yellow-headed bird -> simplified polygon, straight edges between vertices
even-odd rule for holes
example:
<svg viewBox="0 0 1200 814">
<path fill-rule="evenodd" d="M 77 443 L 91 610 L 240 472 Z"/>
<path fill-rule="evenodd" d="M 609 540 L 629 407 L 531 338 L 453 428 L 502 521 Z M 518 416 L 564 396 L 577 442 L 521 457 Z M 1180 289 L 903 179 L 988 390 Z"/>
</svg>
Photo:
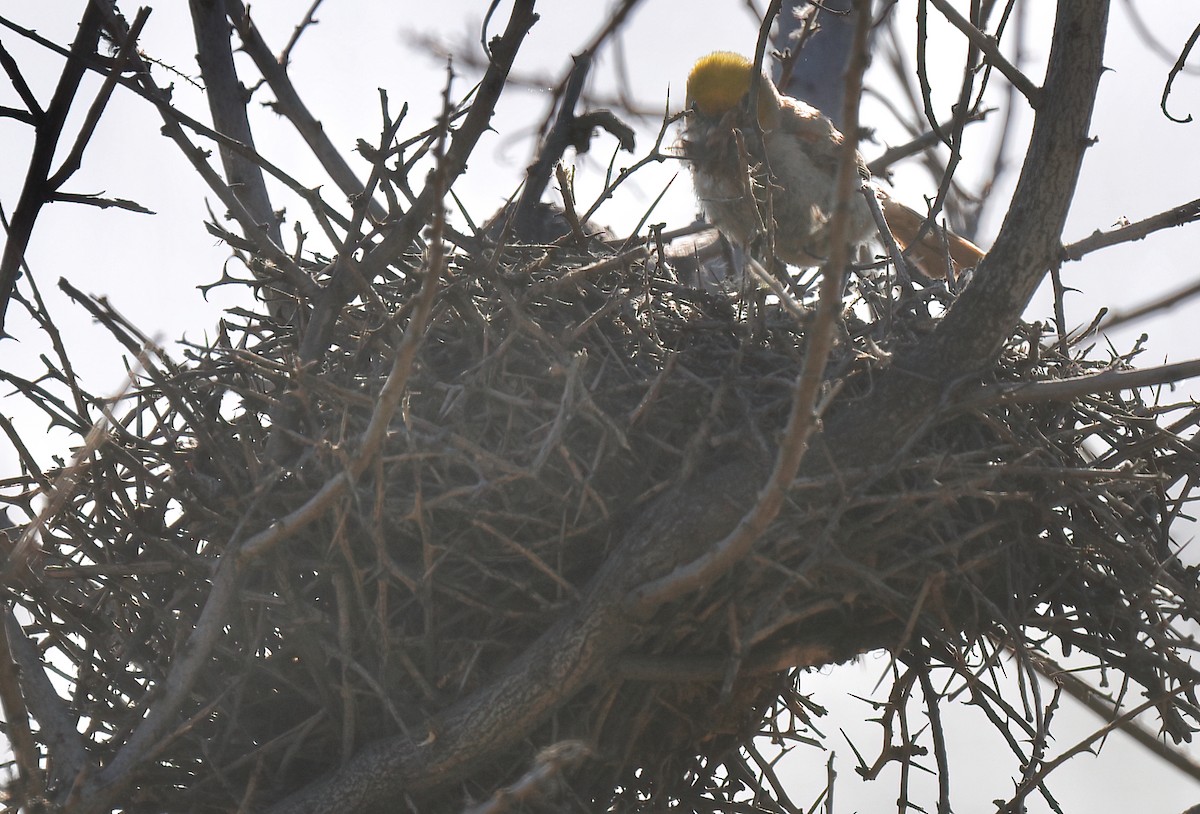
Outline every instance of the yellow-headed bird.
<svg viewBox="0 0 1200 814">
<path fill-rule="evenodd" d="M 836 167 L 843 135 L 823 113 L 801 101 L 781 94 L 768 77 L 758 74 L 757 117 L 767 161 L 761 156 L 745 102 L 755 76 L 752 63 L 739 53 L 715 52 L 698 60 L 687 79 L 687 114 L 683 140 L 686 157 L 690 162 L 696 193 L 710 221 L 730 238 L 744 245 L 766 230 L 768 183 L 770 190 L 770 212 L 774 220 L 774 251 L 784 261 L 804 266 L 820 265 L 829 255 L 828 224 L 833 211 Z M 899 246 L 922 274 L 933 279 L 945 277 L 947 262 L 942 230 L 929 227 L 919 243 L 913 245 L 925 217 L 876 189 L 882 211 Z M 854 244 L 865 244 L 875 235 L 875 224 L 866 200 L 857 194 L 850 202 L 850 238 Z M 984 253 L 968 240 L 949 232 L 944 235 L 955 273 L 977 265 Z M 749 173 L 735 140 L 734 129 L 742 130 L 746 153 L 756 172 Z M 871 178 L 861 155 L 857 165 L 864 180 Z M 769 177 L 759 171 L 769 167 Z"/>
</svg>

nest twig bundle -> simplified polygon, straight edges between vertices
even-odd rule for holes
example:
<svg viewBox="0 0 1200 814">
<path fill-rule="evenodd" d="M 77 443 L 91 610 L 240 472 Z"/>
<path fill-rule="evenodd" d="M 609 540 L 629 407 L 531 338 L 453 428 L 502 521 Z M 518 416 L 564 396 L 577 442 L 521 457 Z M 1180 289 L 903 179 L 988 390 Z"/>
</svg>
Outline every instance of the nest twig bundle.
<svg viewBox="0 0 1200 814">
<path fill-rule="evenodd" d="M 1054 339 L 1016 319 L 1062 252 L 1063 223 L 1075 190 L 1103 60 L 1105 4 L 1061 4 L 1041 85 L 981 46 L 1036 113 L 1010 212 L 976 278 L 957 300 L 940 284 L 919 291 L 876 268 L 841 279 L 763 275 L 772 297 L 749 284 L 716 285 L 659 230 L 617 247 L 588 236 L 587 218 L 640 166 L 664 159 L 665 120 L 650 154 L 611 178 L 590 210 L 575 211 L 570 175 L 558 174 L 565 210 L 534 229 L 551 170 L 570 144 L 583 153 L 596 126 L 627 142 L 616 115 L 575 112 L 593 55 L 637 5 L 620 3 L 565 81 L 510 223 L 457 235 L 441 211 L 492 119 L 517 53 L 537 18 L 532 0 L 515 0 L 504 32 L 482 38 L 482 78 L 460 106 L 446 85 L 436 126 L 410 135 L 382 93 L 380 142 L 359 147 L 370 176 L 360 181 L 298 97 L 284 68 L 306 18 L 278 59 L 242 4 L 191 4 L 215 131 L 178 111 L 135 45 L 148 9 L 129 26 L 105 4 L 88 4 L 72 54 L 93 51 L 103 28 L 122 47 L 117 61 L 69 59 L 59 88 L 77 87 L 83 63 L 109 74 L 95 112 L 118 81 L 152 102 L 177 145 L 237 225 L 208 224 L 248 268 L 265 312 L 231 311 L 214 338 L 173 361 L 104 303 L 66 288 L 136 359 L 129 391 L 109 401 L 85 392 L 31 276 L 15 289 L 32 222 L 74 169 L 47 175 L 43 147 L 58 143 L 72 93 L 56 92 L 50 116 L 26 93 L 37 148 L 16 219 L 26 224 L 0 264 L 0 302 L 20 302 L 57 356 L 37 382 L 0 372 L 28 403 L 80 439 L 73 461 L 44 472 L 12 422 L 0 416 L 25 472 L 0 484 L 15 525 L 0 536 L 5 635 L 0 637 L 0 703 L 12 756 L 6 803 L 30 811 L 214 812 L 815 810 L 790 801 L 761 735 L 783 750 L 822 745 L 819 702 L 800 690 L 802 671 L 882 649 L 891 655 L 888 697 L 874 702 L 882 738 L 873 762 L 856 753 L 867 780 L 899 763 L 899 805 L 917 807 L 907 777 L 931 753 L 941 812 L 950 809 L 942 709 L 957 696 L 982 711 L 1014 754 L 1013 813 L 1045 786 L 1046 775 L 1086 743 L 1050 758 L 1050 725 L 1060 698 L 1035 673 L 1126 719 L 1153 708 L 1164 733 L 1186 741 L 1200 722 L 1189 631 L 1200 607 L 1194 572 L 1180 564 L 1171 531 L 1195 496 L 1199 410 L 1149 389 L 1195 374 L 1200 364 L 1132 371 L 1130 353 L 1100 359 L 1086 331 L 1069 339 L 1060 298 Z M 253 151 L 247 107 L 228 26 L 349 206 L 345 212 Z M 301 198 L 324 234 L 328 262 L 313 251 L 299 223 L 287 250 L 263 171 Z M 1192 205 L 1097 237 L 1104 246 L 1196 218 Z M 947 192 L 970 108 L 935 133 L 955 154 L 937 183 Z M 1120 689 L 1105 699 L 1065 668 L 1118 675 Z M 192 135 L 217 142 L 227 184 Z M 981 69 L 974 49 L 964 67 L 963 101 Z M 860 77 L 871 14 L 856 24 Z"/>
<path fill-rule="evenodd" d="M 195 678 L 184 719 L 124 786 L 127 811 L 225 811 L 266 805 L 384 737 L 437 741 L 439 715 L 493 682 L 581 600 L 631 522 L 738 450 L 769 465 L 805 340 L 803 320 L 789 310 L 685 286 L 654 250 L 618 255 L 595 241 L 588 252 L 554 246 L 485 247 L 450 253 L 400 409 L 370 464 L 334 502 L 243 571 L 214 653 Z M 890 466 L 862 468 L 843 460 L 795 484 L 786 507 L 748 557 L 710 589 L 661 611 L 585 690 L 531 724 L 529 734 L 474 768 L 469 784 L 412 791 L 417 810 L 451 810 L 515 781 L 544 749 L 569 738 L 585 743 L 590 766 L 552 794 L 581 803 L 638 810 L 681 800 L 688 810 L 721 810 L 749 793 L 774 795 L 749 740 L 764 728 L 783 741 L 809 739 L 814 708 L 790 672 L 886 647 L 901 655 L 909 691 L 938 664 L 973 680 L 998 666 L 999 646 L 1036 654 L 1048 637 L 1101 659 L 1155 694 L 1165 730 L 1185 739 L 1198 720 L 1189 689 L 1196 675 L 1179 651 L 1178 623 L 1199 608 L 1193 578 L 1170 558 L 1168 529 L 1189 498 L 1196 467 L 1194 410 L 1167 426 L 1135 390 L 1033 402 L 1004 397 L 951 400 Z M 370 420 L 428 268 L 416 257 L 369 300 L 343 309 L 329 361 L 319 369 L 292 370 L 292 335 L 254 315 L 225 323 L 218 340 L 178 366 L 156 357 L 121 405 L 107 438 L 76 468 L 73 490 L 41 529 L 40 547 L 8 594 L 45 660 L 73 678 L 72 704 L 102 765 L 137 725 L 197 626 L 214 585 L 214 566 L 255 532 L 279 522 L 341 476 Z M 840 405 L 864 396 L 893 353 L 928 330 L 946 292 L 892 302 L 887 280 L 864 276 L 848 292 L 845 331 L 830 369 Z M 991 384 L 1043 382 L 1126 366 L 1127 359 L 1088 360 L 1084 349 L 1044 350 L 1037 326 L 1022 325 L 987 378 Z M 1044 738 L 998 696 L 978 691 L 999 726 Z M 297 464 L 279 468 L 264 456 L 271 432 L 287 431 Z M 41 399 L 49 415 L 81 421 L 67 404 Z M 272 426 L 281 397 L 290 400 L 289 427 Z M 128 335 L 118 316 L 94 306 L 114 333 Z"/>
</svg>

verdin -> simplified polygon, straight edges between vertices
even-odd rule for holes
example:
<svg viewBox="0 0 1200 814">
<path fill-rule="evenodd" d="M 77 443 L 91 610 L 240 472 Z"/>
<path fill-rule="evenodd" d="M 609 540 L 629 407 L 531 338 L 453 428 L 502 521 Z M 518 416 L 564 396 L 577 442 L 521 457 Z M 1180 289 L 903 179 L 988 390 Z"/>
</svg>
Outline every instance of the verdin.
<svg viewBox="0 0 1200 814">
<path fill-rule="evenodd" d="M 744 245 L 767 231 L 768 211 L 774 220 L 773 236 L 775 253 L 781 260 L 801 266 L 819 266 L 829 254 L 828 225 L 834 206 L 834 181 L 842 133 L 818 110 L 800 100 L 781 94 L 768 77 L 760 74 L 756 110 L 766 157 L 765 163 L 745 105 L 754 71 L 751 61 L 733 52 L 715 52 L 698 60 L 688 77 L 683 146 L 692 171 L 696 194 L 710 221 L 731 239 Z M 891 232 L 911 263 L 927 278 L 945 278 L 948 252 L 954 273 L 976 266 L 983 256 L 982 250 L 964 238 L 930 225 L 919 243 L 914 243 L 926 217 L 894 200 L 876 186 L 876 194 Z M 855 246 L 869 242 L 877 232 L 866 198 L 856 195 L 849 203 L 849 234 Z M 857 165 L 864 182 L 871 176 L 860 154 Z M 744 148 L 739 149 L 734 130 L 742 131 Z"/>
</svg>

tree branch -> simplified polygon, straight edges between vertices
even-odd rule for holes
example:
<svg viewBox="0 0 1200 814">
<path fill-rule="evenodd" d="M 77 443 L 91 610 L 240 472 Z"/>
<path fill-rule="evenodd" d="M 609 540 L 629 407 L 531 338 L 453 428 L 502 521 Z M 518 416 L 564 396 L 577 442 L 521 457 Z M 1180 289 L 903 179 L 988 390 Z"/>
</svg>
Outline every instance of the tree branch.
<svg viewBox="0 0 1200 814">
<path fill-rule="evenodd" d="M 0 636 L 5 636 L 12 659 L 18 668 L 21 690 L 30 712 L 38 722 L 40 738 L 46 743 L 48 752 L 53 758 L 52 773 L 60 781 L 69 783 L 90 764 L 83 740 L 78 731 L 78 719 L 55 690 L 46 674 L 36 647 L 25 634 L 9 607 L 3 609 L 3 630 Z"/>
<path fill-rule="evenodd" d="M 53 158 L 86 67 L 86 58 L 95 53 L 103 21 L 98 3 L 89 3 L 84 10 L 77 33 L 53 96 L 44 116 L 38 117 L 33 150 L 23 187 L 11 219 L 3 253 L 0 257 L 0 338 L 5 335 L 3 329 L 7 307 L 20 273 L 21 264 L 40 210 L 54 189 L 48 185 Z"/>
<path fill-rule="evenodd" d="M 932 3 L 945 18 L 965 35 L 969 41 L 987 57 L 987 61 L 1000 71 L 1022 94 L 1036 111 L 1040 105 L 1042 91 L 1000 52 L 997 40 L 983 32 L 960 14 L 947 0 L 931 0 Z"/>
<path fill-rule="evenodd" d="M 364 188 L 349 164 L 331 142 L 320 121 L 313 116 L 298 94 L 287 72 L 287 56 L 299 35 L 315 11 L 316 3 L 310 8 L 304 24 L 298 26 L 281 59 L 276 59 L 250 15 L 246 6 L 236 0 L 227 0 L 229 6 L 227 10 L 237 29 L 245 53 L 250 56 L 275 96 L 275 110 L 290 121 L 329 176 L 347 198 L 352 200 L 363 192 Z M 378 222 L 387 217 L 383 206 L 373 199 L 369 203 L 369 214 Z"/>
<path fill-rule="evenodd" d="M 5 715 L 5 735 L 15 763 L 21 795 L 34 798 L 42 794 L 45 788 L 45 781 L 40 767 L 41 756 L 30 726 L 30 716 L 18 677 L 19 668 L 10 649 L 9 632 L 10 628 L 6 625 L 0 632 L 0 709 Z M 6 616 L 10 614 L 7 604 L 3 609 Z"/>
<path fill-rule="evenodd" d="M 931 337 L 911 352 L 897 358 L 881 389 L 897 388 L 896 401 L 917 400 L 911 406 L 921 416 L 939 400 L 941 388 L 988 365 L 1016 322 L 1044 276 L 1061 256 L 1061 234 L 1076 185 L 1084 152 L 1091 142 L 1088 134 L 1097 86 L 1101 72 L 1108 2 L 1074 4 L 1060 1 L 1044 90 L 1046 104 L 1037 112 L 1028 155 L 1016 188 L 1012 205 L 993 246 L 981 264 L 971 285 L 956 301 Z M 871 398 L 869 409 L 874 409 L 878 402 Z M 890 410 L 880 414 L 898 415 Z"/>
<path fill-rule="evenodd" d="M 255 147 L 247 110 L 248 95 L 237 75 L 231 44 L 231 27 L 226 18 L 226 0 L 188 0 L 198 52 L 197 57 L 206 90 L 206 95 L 215 130 L 254 151 Z M 271 203 L 262 170 L 259 165 L 222 144 L 219 150 L 226 177 L 233 193 L 275 246 L 283 247 L 280 222 Z M 287 299 L 267 286 L 263 289 L 263 299 L 273 318 L 282 323 L 286 321 Z M 250 271 L 264 282 L 270 282 L 260 268 L 252 264 Z"/>
<path fill-rule="evenodd" d="M 450 143 L 445 160 L 446 183 L 448 188 L 466 168 L 466 162 L 478 140 L 488 128 L 496 105 L 520 45 L 538 17 L 534 10 L 534 0 L 517 0 L 504 33 L 493 42 L 489 67 L 479 85 L 474 102 Z M 383 229 L 383 238 L 367 254 L 360 265 L 361 273 L 369 280 L 410 246 L 429 219 L 434 207 L 442 204 L 431 183 L 427 183 L 404 216 Z M 341 274 L 334 277 L 316 302 L 313 314 L 300 346 L 300 363 L 310 363 L 319 358 L 325 349 L 329 333 L 351 289 L 349 274 Z"/>
<path fill-rule="evenodd" d="M 1004 403 L 1028 403 L 1050 401 L 1069 401 L 1088 394 L 1138 389 L 1177 382 L 1200 375 L 1200 359 L 1135 370 L 1114 370 L 1092 375 L 1049 381 L 992 384 L 982 387 L 958 403 L 961 408 L 984 408 Z"/>
<path fill-rule="evenodd" d="M 1126 224 L 1106 232 L 1098 230 L 1088 237 L 1075 242 L 1065 247 L 1063 253 L 1068 260 L 1077 261 L 1087 254 L 1100 249 L 1123 243 L 1141 240 L 1156 231 L 1180 226 L 1200 220 L 1200 198 L 1133 223 Z"/>
</svg>

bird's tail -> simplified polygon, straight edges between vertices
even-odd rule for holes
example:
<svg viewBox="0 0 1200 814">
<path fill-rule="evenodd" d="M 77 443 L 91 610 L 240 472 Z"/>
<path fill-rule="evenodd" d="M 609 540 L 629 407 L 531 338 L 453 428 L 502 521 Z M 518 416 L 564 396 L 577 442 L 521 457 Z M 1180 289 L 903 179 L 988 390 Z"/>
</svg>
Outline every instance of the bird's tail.
<svg viewBox="0 0 1200 814">
<path fill-rule="evenodd" d="M 917 236 L 926 220 L 925 216 L 882 193 L 880 199 L 882 211 L 896 242 L 907 258 L 921 274 L 931 279 L 941 279 L 946 277 L 947 267 L 956 276 L 964 270 L 976 267 L 986 253 L 970 241 L 950 231 L 933 224 L 926 228 L 925 233 L 917 243 Z"/>
</svg>

